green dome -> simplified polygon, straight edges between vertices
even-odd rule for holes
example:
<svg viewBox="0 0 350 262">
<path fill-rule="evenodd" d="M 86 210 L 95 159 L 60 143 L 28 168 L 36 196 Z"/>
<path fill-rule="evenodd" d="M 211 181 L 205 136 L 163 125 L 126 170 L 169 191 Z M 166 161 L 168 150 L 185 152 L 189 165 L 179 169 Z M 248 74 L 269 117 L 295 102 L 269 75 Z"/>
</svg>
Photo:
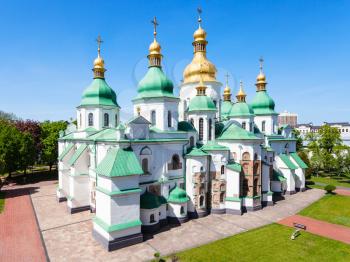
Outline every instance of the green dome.
<svg viewBox="0 0 350 262">
<path fill-rule="evenodd" d="M 155 67 L 155 66 L 149 68 L 146 74 L 140 82 L 139 81 L 138 88 L 138 94 L 136 98 L 137 99 L 147 98 L 160 97 L 165 97 L 176 98 L 173 94 L 173 83 L 166 77 L 164 73 L 160 67 Z"/>
<path fill-rule="evenodd" d="M 82 100 L 80 106 L 95 105 L 115 106 L 120 107 L 117 103 L 116 96 L 116 94 L 112 88 L 108 85 L 104 79 L 99 78 L 95 78 L 91 84 L 87 87 L 83 93 L 82 98 Z"/>
<path fill-rule="evenodd" d="M 231 110 L 229 114 L 230 117 L 239 117 L 250 116 L 254 115 L 254 112 L 250 105 L 249 105 L 245 102 L 238 102 L 233 105 Z"/>
<path fill-rule="evenodd" d="M 140 208 L 145 209 L 151 209 L 158 208 L 162 204 L 159 197 L 158 196 L 151 193 L 146 190 L 146 192 L 140 196 Z"/>
<path fill-rule="evenodd" d="M 266 91 L 258 91 L 251 104 L 255 114 L 257 115 L 261 115 L 278 114 L 274 111 L 275 105 L 275 103 L 272 98 L 268 95 Z"/>
<path fill-rule="evenodd" d="M 233 105 L 234 104 L 230 101 L 224 101 L 221 106 L 221 116 L 224 118 L 228 117 Z"/>
<path fill-rule="evenodd" d="M 186 191 L 180 188 L 176 185 L 170 192 L 169 196 L 167 200 L 168 202 L 177 203 L 184 203 L 188 201 L 189 200 L 189 196 L 188 198 Z"/>
<path fill-rule="evenodd" d="M 216 107 L 214 103 L 211 98 L 205 95 L 197 95 L 190 100 L 188 108 L 188 112 L 197 111 L 216 111 Z"/>
</svg>

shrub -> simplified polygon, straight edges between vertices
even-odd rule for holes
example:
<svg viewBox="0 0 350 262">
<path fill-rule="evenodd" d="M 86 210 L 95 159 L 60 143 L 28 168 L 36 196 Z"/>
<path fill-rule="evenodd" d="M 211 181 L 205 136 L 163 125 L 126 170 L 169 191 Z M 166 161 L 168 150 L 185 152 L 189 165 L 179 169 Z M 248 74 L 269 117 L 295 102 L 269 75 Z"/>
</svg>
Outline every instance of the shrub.
<svg viewBox="0 0 350 262">
<path fill-rule="evenodd" d="M 334 185 L 326 185 L 324 188 L 325 191 L 326 189 L 327 193 L 328 194 L 332 194 L 333 192 L 336 188 Z"/>
</svg>

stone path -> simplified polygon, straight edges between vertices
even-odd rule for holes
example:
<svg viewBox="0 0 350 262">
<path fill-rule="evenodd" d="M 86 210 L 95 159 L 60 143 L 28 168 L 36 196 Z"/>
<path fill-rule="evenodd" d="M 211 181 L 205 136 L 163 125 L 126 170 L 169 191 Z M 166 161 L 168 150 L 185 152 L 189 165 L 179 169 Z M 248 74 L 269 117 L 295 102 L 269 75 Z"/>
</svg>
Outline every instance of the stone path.
<svg viewBox="0 0 350 262">
<path fill-rule="evenodd" d="M 350 189 L 336 189 L 335 192 L 336 193 L 340 195 L 350 196 Z"/>
<path fill-rule="evenodd" d="M 306 231 L 318 235 L 336 240 L 349 244 L 350 244 L 350 228 L 345 226 L 333 224 L 328 222 L 322 221 L 315 219 L 299 215 L 293 215 L 282 220 L 277 223 L 292 227 L 294 222 L 306 225 Z"/>
<path fill-rule="evenodd" d="M 71 215 L 67 213 L 65 202 L 57 203 L 55 197 L 55 192 L 56 184 L 41 186 L 31 193 L 32 199 L 49 257 L 51 261 L 142 261 L 149 260 L 153 258 L 154 253 L 159 252 L 163 255 L 166 255 L 201 245 L 255 228 L 275 222 L 292 215 L 321 198 L 324 194 L 323 190 L 315 189 L 289 196 L 285 196 L 285 200 L 277 202 L 275 206 L 271 207 L 267 207 L 259 211 L 244 214 L 243 216 L 227 215 L 210 215 L 206 217 L 190 221 L 178 227 L 167 227 L 161 232 L 156 234 L 150 239 L 142 243 L 111 252 L 106 251 L 93 239 L 91 234 L 92 226 L 92 214 L 88 211 L 78 213 Z"/>
<path fill-rule="evenodd" d="M 46 261 L 46 255 L 44 246 L 42 240 L 29 194 L 29 189 L 23 188 L 17 188 L 19 189 L 3 190 L 6 194 L 5 207 L 4 211 L 0 215 L 0 261 L 36 261 L 34 262 Z"/>
</svg>

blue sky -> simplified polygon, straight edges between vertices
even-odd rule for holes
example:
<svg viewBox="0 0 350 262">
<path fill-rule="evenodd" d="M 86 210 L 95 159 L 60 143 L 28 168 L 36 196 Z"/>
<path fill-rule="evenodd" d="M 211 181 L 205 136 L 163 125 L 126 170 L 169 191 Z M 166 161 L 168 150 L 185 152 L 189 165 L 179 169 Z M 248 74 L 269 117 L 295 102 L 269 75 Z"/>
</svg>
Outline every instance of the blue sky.
<svg viewBox="0 0 350 262">
<path fill-rule="evenodd" d="M 240 78 L 243 82 L 250 102 L 255 93 L 254 81 L 258 72 L 258 58 L 263 55 L 265 62 L 265 72 L 269 83 L 267 88 L 276 103 L 276 109 L 281 112 L 285 110 L 299 113 L 299 122 L 350 121 L 349 91 L 350 83 L 350 15 L 350 1 L 259 0 L 213 1 L 77 1 L 23 1 L 1 1 L 0 18 L 1 31 L 0 38 L 1 47 L 0 110 L 14 113 L 20 117 L 41 120 L 57 120 L 75 117 L 75 108 L 79 103 L 82 92 L 92 80 L 92 62 L 96 55 L 96 38 L 99 33 L 104 40 L 102 52 L 107 67 L 106 78 L 111 87 L 117 92 L 124 118 L 130 117 L 131 100 L 136 94 L 136 85 L 147 69 L 147 54 L 153 31 L 151 20 L 156 15 L 159 22 L 158 37 L 164 54 L 163 68 L 176 85 L 181 81 L 183 68 L 192 58 L 192 35 L 197 26 L 197 5 L 202 7 L 203 28 L 208 32 L 208 57 L 218 68 L 218 80 L 224 82 L 226 71 L 230 74 L 230 85 L 235 94 Z"/>
</svg>

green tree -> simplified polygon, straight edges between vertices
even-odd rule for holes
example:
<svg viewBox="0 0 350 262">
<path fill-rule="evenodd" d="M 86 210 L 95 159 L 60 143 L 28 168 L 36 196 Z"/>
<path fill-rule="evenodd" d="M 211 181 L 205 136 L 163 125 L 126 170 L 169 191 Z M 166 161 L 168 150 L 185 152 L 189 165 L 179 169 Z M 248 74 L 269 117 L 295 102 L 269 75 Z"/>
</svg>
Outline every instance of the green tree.
<svg viewBox="0 0 350 262">
<path fill-rule="evenodd" d="M 7 121 L 1 120 L 0 123 L 0 165 L 1 163 L 0 170 L 1 173 L 8 173 L 10 178 L 12 173 L 18 169 L 20 165 L 20 160 L 21 138 L 21 134 L 16 128 L 13 124 Z"/>
<path fill-rule="evenodd" d="M 42 145 L 43 149 L 42 150 L 42 158 L 43 162 L 50 166 L 50 172 L 51 170 L 53 165 L 57 162 L 58 154 L 58 145 L 59 131 L 61 130 L 65 130 L 68 124 L 64 121 L 58 121 L 54 122 L 46 121 L 42 123 L 41 122 Z"/>
<path fill-rule="evenodd" d="M 330 154 L 334 153 L 334 147 L 341 145 L 342 141 L 340 135 L 340 133 L 337 128 L 333 127 L 331 127 L 328 125 L 323 125 L 319 130 L 319 141 L 320 148 L 321 148 Z"/>
<path fill-rule="evenodd" d="M 303 145 L 303 140 L 300 134 L 300 131 L 296 129 L 294 129 L 293 128 L 292 133 L 294 136 L 296 140 L 296 149 L 298 153 L 301 149 L 302 151 Z"/>
<path fill-rule="evenodd" d="M 23 132 L 20 136 L 20 146 L 19 153 L 20 155 L 19 168 L 24 170 L 24 174 L 26 174 L 26 173 L 28 166 L 32 165 L 35 163 L 36 157 L 36 149 L 35 145 L 34 140 L 31 134 L 27 132 Z"/>
</svg>

